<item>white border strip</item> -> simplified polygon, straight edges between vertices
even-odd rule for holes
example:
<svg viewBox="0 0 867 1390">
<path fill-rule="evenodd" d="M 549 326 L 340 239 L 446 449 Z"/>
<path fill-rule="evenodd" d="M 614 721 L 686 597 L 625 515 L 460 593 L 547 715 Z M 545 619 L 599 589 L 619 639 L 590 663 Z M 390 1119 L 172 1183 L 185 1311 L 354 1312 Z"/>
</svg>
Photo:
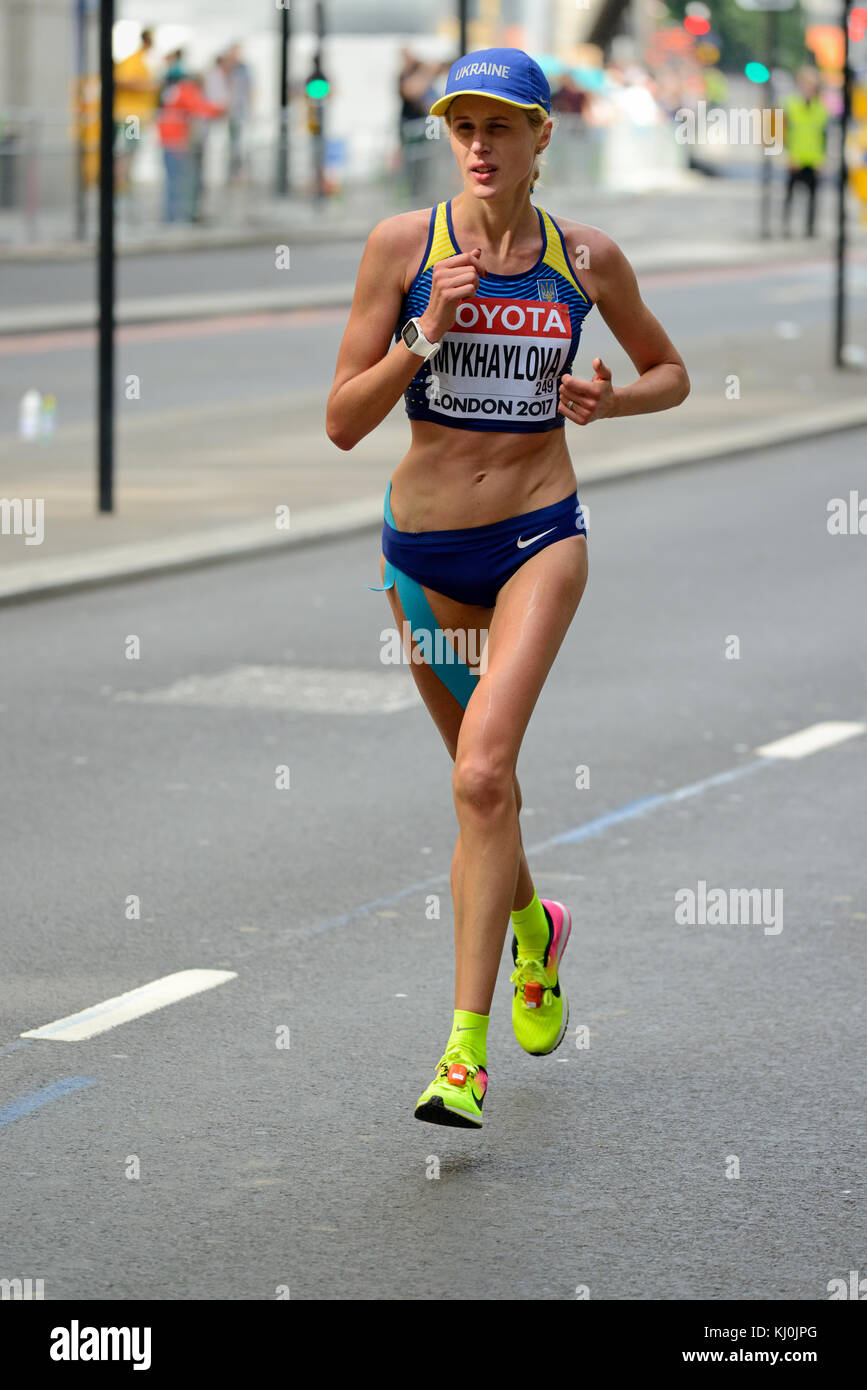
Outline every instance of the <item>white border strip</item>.
<svg viewBox="0 0 867 1390">
<path fill-rule="evenodd" d="M 772 758 L 799 759 L 857 736 L 867 731 L 867 727 L 864 723 L 841 721 L 827 721 L 817 723 L 786 737 L 759 747 L 755 750 L 760 756 Z"/>
<path fill-rule="evenodd" d="M 201 969 L 191 969 L 168 975 L 87 1009 L 19 1035 L 23 1038 L 34 1038 L 67 1041 L 84 1040 L 126 1022 L 203 991 L 210 989 L 237 977 L 237 972 Z"/>
</svg>

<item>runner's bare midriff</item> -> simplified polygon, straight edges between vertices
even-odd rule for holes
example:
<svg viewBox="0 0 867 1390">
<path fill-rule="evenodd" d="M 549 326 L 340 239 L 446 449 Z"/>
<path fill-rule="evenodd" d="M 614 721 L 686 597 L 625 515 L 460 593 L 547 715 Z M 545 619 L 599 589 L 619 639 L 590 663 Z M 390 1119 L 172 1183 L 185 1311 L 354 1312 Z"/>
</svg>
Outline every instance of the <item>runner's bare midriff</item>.
<svg viewBox="0 0 867 1390">
<path fill-rule="evenodd" d="M 410 420 L 412 435 L 410 448 L 392 474 L 391 507 L 398 529 L 409 531 L 454 530 L 490 524 L 560 502 L 578 487 L 563 427 L 543 432 L 507 432 L 464 430 L 419 420 Z M 417 213 L 416 245 L 406 262 L 403 292 L 407 291 L 426 243 L 432 207 Z M 488 251 L 485 256 L 488 269 L 499 275 L 517 274 L 541 252 L 541 242 L 519 249 L 513 261 L 496 262 Z M 586 241 L 592 229 L 580 227 Z M 587 280 L 588 291 L 593 296 L 593 288 Z"/>
<path fill-rule="evenodd" d="M 562 429 L 532 434 L 461 430 L 420 421 L 412 421 L 412 446 L 392 474 L 391 506 L 398 530 L 412 531 L 453 530 L 490 524 L 559 502 L 576 490 L 576 478 Z"/>
</svg>

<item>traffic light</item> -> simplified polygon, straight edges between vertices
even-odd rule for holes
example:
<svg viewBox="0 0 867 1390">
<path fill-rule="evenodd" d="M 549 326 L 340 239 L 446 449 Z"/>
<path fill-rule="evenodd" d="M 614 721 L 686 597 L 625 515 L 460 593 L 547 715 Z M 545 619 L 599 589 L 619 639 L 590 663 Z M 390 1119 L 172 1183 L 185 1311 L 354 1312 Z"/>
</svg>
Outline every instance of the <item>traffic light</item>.
<svg viewBox="0 0 867 1390">
<path fill-rule="evenodd" d="M 698 0 L 691 0 L 686 6 L 686 12 L 683 21 L 683 25 L 687 32 L 696 38 L 707 34 L 710 30 L 710 11 L 707 5 Z"/>
<path fill-rule="evenodd" d="M 770 74 L 768 68 L 762 63 L 755 61 L 751 61 L 745 65 L 744 71 L 745 75 L 749 81 L 760 84 L 766 83 L 769 79 Z"/>
<path fill-rule="evenodd" d="M 330 83 L 322 70 L 318 54 L 314 60 L 314 68 L 305 85 L 305 91 L 307 99 L 307 126 L 310 133 L 316 136 L 322 135 L 322 103 L 327 97 L 330 91 Z"/>
<path fill-rule="evenodd" d="M 330 93 L 330 83 L 322 71 L 318 60 L 316 60 L 313 71 L 306 83 L 305 89 L 307 97 L 315 102 L 325 99 Z"/>
</svg>

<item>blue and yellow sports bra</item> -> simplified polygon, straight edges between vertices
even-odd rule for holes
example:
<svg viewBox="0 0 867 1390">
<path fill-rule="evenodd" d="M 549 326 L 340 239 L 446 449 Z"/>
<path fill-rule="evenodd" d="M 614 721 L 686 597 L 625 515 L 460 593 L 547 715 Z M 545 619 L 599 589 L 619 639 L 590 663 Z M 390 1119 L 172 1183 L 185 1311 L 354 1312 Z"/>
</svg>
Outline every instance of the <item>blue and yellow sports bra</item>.
<svg viewBox="0 0 867 1390">
<path fill-rule="evenodd" d="M 572 273 L 561 230 L 548 214 L 536 206 L 544 241 L 541 257 L 532 269 L 515 276 L 481 275 L 477 295 L 460 303 L 454 327 L 445 334 L 439 351 L 419 369 L 404 394 L 408 418 L 464 429 L 509 432 L 539 432 L 565 426 L 565 417 L 558 413 L 560 377 L 571 370 L 584 319 L 592 306 L 591 299 Z M 461 252 L 454 238 L 450 200 L 432 209 L 428 240 L 422 262 L 403 301 L 394 341 L 410 318 L 422 316 L 429 304 L 434 264 Z"/>
</svg>

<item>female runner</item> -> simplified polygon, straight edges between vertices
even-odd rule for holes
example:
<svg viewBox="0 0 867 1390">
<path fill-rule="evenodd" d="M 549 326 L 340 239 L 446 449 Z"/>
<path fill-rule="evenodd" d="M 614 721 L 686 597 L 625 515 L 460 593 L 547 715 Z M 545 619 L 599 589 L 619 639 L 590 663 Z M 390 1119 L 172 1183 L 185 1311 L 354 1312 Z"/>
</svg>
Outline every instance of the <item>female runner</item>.
<svg viewBox="0 0 867 1390">
<path fill-rule="evenodd" d="M 414 1110 L 417 1119 L 479 1129 L 488 1081 L 486 1041 L 491 1002 L 510 913 L 513 930 L 512 1019 L 517 1042 L 532 1055 L 546 1055 L 560 1044 L 568 1023 L 568 1003 L 558 975 L 572 921 L 564 904 L 538 898 L 522 847 L 517 759 L 531 713 L 584 591 L 588 570 L 586 533 L 565 436 L 565 421 L 581 426 L 609 417 L 663 410 L 681 404 L 690 390 L 685 365 L 659 322 L 642 301 L 631 265 L 613 240 L 596 227 L 549 215 L 530 201 L 540 155 L 551 138 L 550 89 L 541 68 L 521 49 L 489 49 L 467 54 L 451 67 L 445 92 L 430 113 L 444 116 L 463 183 L 461 194 L 437 207 L 392 216 L 376 226 L 367 241 L 327 408 L 327 434 L 336 445 L 348 451 L 381 423 L 404 393 L 412 443 L 387 486 L 384 510 L 382 579 L 399 631 L 414 642 L 412 676 L 454 762 L 452 785 L 459 830 L 451 871 L 456 959 L 454 1023 L 443 1056 Z M 595 304 L 640 374 L 634 382 L 614 388 L 610 371 L 597 356 L 591 381 L 570 374 L 584 318 Z"/>
</svg>

